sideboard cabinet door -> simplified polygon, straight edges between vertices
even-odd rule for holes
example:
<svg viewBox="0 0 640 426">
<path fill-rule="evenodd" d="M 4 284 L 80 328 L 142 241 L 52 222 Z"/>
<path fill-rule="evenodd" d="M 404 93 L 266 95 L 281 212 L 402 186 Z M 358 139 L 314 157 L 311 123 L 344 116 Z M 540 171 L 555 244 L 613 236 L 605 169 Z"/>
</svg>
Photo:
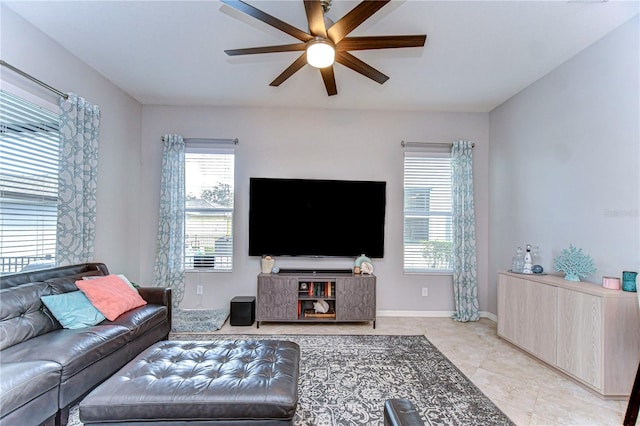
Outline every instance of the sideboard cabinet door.
<svg viewBox="0 0 640 426">
<path fill-rule="evenodd" d="M 508 340 L 551 364 L 555 364 L 556 360 L 557 310 L 557 297 L 558 291 L 556 287 L 500 274 L 498 285 L 498 335 Z"/>
<path fill-rule="evenodd" d="M 602 298 L 587 294 L 559 288 L 558 302 L 559 310 L 559 320 L 563 327 L 558 327 L 558 355 L 557 366 L 579 379 L 599 389 L 603 388 L 602 377 Z"/>
<path fill-rule="evenodd" d="M 338 278 L 336 282 L 336 312 L 337 320 L 344 321 L 368 321 L 375 320 L 376 316 L 376 276 L 360 276 L 352 277 Z"/>
<path fill-rule="evenodd" d="M 297 308 L 298 306 L 298 288 L 298 282 L 297 278 L 285 278 L 274 276 L 264 276 L 260 275 L 258 278 L 258 288 L 257 294 L 258 300 L 256 318 L 258 321 L 281 320 L 297 320 L 298 316 Z"/>
</svg>

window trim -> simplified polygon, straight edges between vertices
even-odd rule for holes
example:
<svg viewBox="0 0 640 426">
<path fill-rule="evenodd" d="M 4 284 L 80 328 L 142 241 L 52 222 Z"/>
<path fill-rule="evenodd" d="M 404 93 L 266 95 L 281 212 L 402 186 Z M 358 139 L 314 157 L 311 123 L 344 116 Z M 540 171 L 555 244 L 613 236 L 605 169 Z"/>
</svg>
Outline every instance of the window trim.
<svg viewBox="0 0 640 426">
<path fill-rule="evenodd" d="M 453 269 L 407 268 L 405 265 L 406 245 L 405 232 L 406 212 L 405 208 L 406 172 L 406 166 L 405 162 L 407 157 L 420 158 L 446 158 L 451 159 L 451 154 L 449 148 L 429 146 L 421 149 L 413 147 L 409 149 L 405 149 L 403 154 L 402 175 L 402 248 L 403 259 L 402 260 L 402 272 L 406 275 L 422 275 L 445 276 L 453 276 Z M 431 217 L 440 217 L 447 216 L 452 217 L 452 213 L 450 209 L 447 215 L 428 215 Z"/>
<path fill-rule="evenodd" d="M 236 198 L 235 193 L 237 185 L 235 183 L 236 173 L 235 169 L 236 153 L 235 147 L 230 147 L 226 139 L 185 139 L 185 154 L 220 154 L 233 155 L 233 176 L 231 176 L 233 183 L 233 206 L 230 208 L 218 208 L 212 209 L 194 208 L 188 209 L 185 204 L 184 237 L 185 251 L 183 259 L 183 267 L 186 274 L 198 273 L 230 273 L 234 272 L 234 265 L 237 260 L 235 257 L 235 239 L 236 229 L 235 204 Z M 186 230 L 187 224 L 187 213 L 210 212 L 213 211 L 222 214 L 231 213 L 231 235 L 232 241 L 231 256 L 231 267 L 227 269 L 217 269 L 215 267 L 187 267 L 187 254 L 186 250 L 187 242 L 187 234 Z M 186 175 L 185 178 L 185 203 L 187 194 L 186 189 Z"/>
<path fill-rule="evenodd" d="M 59 108 L 57 104 L 44 98 L 34 94 L 33 93 L 13 84 L 2 78 L 0 78 L 0 82 L 2 86 L 2 90 L 15 96 L 39 106 L 45 109 L 54 114 L 59 115 Z"/>
</svg>

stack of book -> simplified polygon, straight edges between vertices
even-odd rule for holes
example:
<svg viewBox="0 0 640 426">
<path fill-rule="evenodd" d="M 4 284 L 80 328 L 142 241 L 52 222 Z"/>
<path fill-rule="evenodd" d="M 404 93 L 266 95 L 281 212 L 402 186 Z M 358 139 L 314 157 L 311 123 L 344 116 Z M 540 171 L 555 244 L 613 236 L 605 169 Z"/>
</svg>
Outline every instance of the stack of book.
<svg viewBox="0 0 640 426">
<path fill-rule="evenodd" d="M 335 295 L 335 282 L 309 282 L 307 285 L 307 290 L 308 296 L 313 297 L 331 297 Z"/>
</svg>

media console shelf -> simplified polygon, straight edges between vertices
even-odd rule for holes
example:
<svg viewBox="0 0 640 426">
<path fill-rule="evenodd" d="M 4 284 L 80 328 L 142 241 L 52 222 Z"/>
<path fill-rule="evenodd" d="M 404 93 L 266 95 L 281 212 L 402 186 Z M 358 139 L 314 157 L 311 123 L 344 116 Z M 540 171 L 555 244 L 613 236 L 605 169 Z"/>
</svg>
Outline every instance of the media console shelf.
<svg viewBox="0 0 640 426">
<path fill-rule="evenodd" d="M 258 329 L 262 321 L 275 322 L 349 322 L 372 321 L 375 329 L 376 315 L 376 277 L 372 275 L 356 275 L 350 272 L 338 271 L 297 271 L 275 274 L 258 274 L 256 317 Z M 328 304 L 329 310 L 325 313 L 316 313 L 313 304 L 321 300 Z"/>
</svg>

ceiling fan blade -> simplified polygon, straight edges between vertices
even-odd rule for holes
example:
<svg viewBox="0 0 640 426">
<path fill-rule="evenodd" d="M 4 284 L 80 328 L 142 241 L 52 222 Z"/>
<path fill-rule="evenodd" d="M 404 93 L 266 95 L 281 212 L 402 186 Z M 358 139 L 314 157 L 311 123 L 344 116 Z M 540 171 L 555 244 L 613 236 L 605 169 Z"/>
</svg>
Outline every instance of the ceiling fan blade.
<svg viewBox="0 0 640 426">
<path fill-rule="evenodd" d="M 382 36 L 348 37 L 342 40 L 335 48 L 339 51 L 363 50 L 378 49 L 416 47 L 423 47 L 426 41 L 426 35 L 405 35 L 401 36 Z"/>
<path fill-rule="evenodd" d="M 324 20 L 324 13 L 321 5 L 320 0 L 304 0 L 304 4 L 308 22 L 309 28 L 311 35 L 319 37 L 327 38 L 327 33 Z"/>
<path fill-rule="evenodd" d="M 228 55 L 233 56 L 254 54 L 269 53 L 283 52 L 296 51 L 301 51 L 306 49 L 306 43 L 297 43 L 295 44 L 257 47 L 253 48 L 232 49 L 223 51 Z"/>
<path fill-rule="evenodd" d="M 270 86 L 278 86 L 284 82 L 307 63 L 306 56 L 306 51 L 298 58 L 286 69 L 273 81 L 270 84 Z"/>
<path fill-rule="evenodd" d="M 320 70 L 327 92 L 328 96 L 332 96 L 337 94 L 337 90 L 335 76 L 333 66 L 330 66 L 325 68 L 321 68 Z"/>
<path fill-rule="evenodd" d="M 365 63 L 359 59 L 352 55 L 347 52 L 336 52 L 336 62 L 337 62 L 381 84 L 387 81 L 389 77 Z"/>
<path fill-rule="evenodd" d="M 363 1 L 328 29 L 327 34 L 334 44 L 338 44 L 342 40 L 351 32 L 381 8 L 387 4 L 390 0 L 367 0 Z"/>
<path fill-rule="evenodd" d="M 301 41 L 306 42 L 314 38 L 313 36 L 281 20 L 258 9 L 240 0 L 221 0 L 223 3 L 257 19 L 296 38 Z"/>
</svg>

